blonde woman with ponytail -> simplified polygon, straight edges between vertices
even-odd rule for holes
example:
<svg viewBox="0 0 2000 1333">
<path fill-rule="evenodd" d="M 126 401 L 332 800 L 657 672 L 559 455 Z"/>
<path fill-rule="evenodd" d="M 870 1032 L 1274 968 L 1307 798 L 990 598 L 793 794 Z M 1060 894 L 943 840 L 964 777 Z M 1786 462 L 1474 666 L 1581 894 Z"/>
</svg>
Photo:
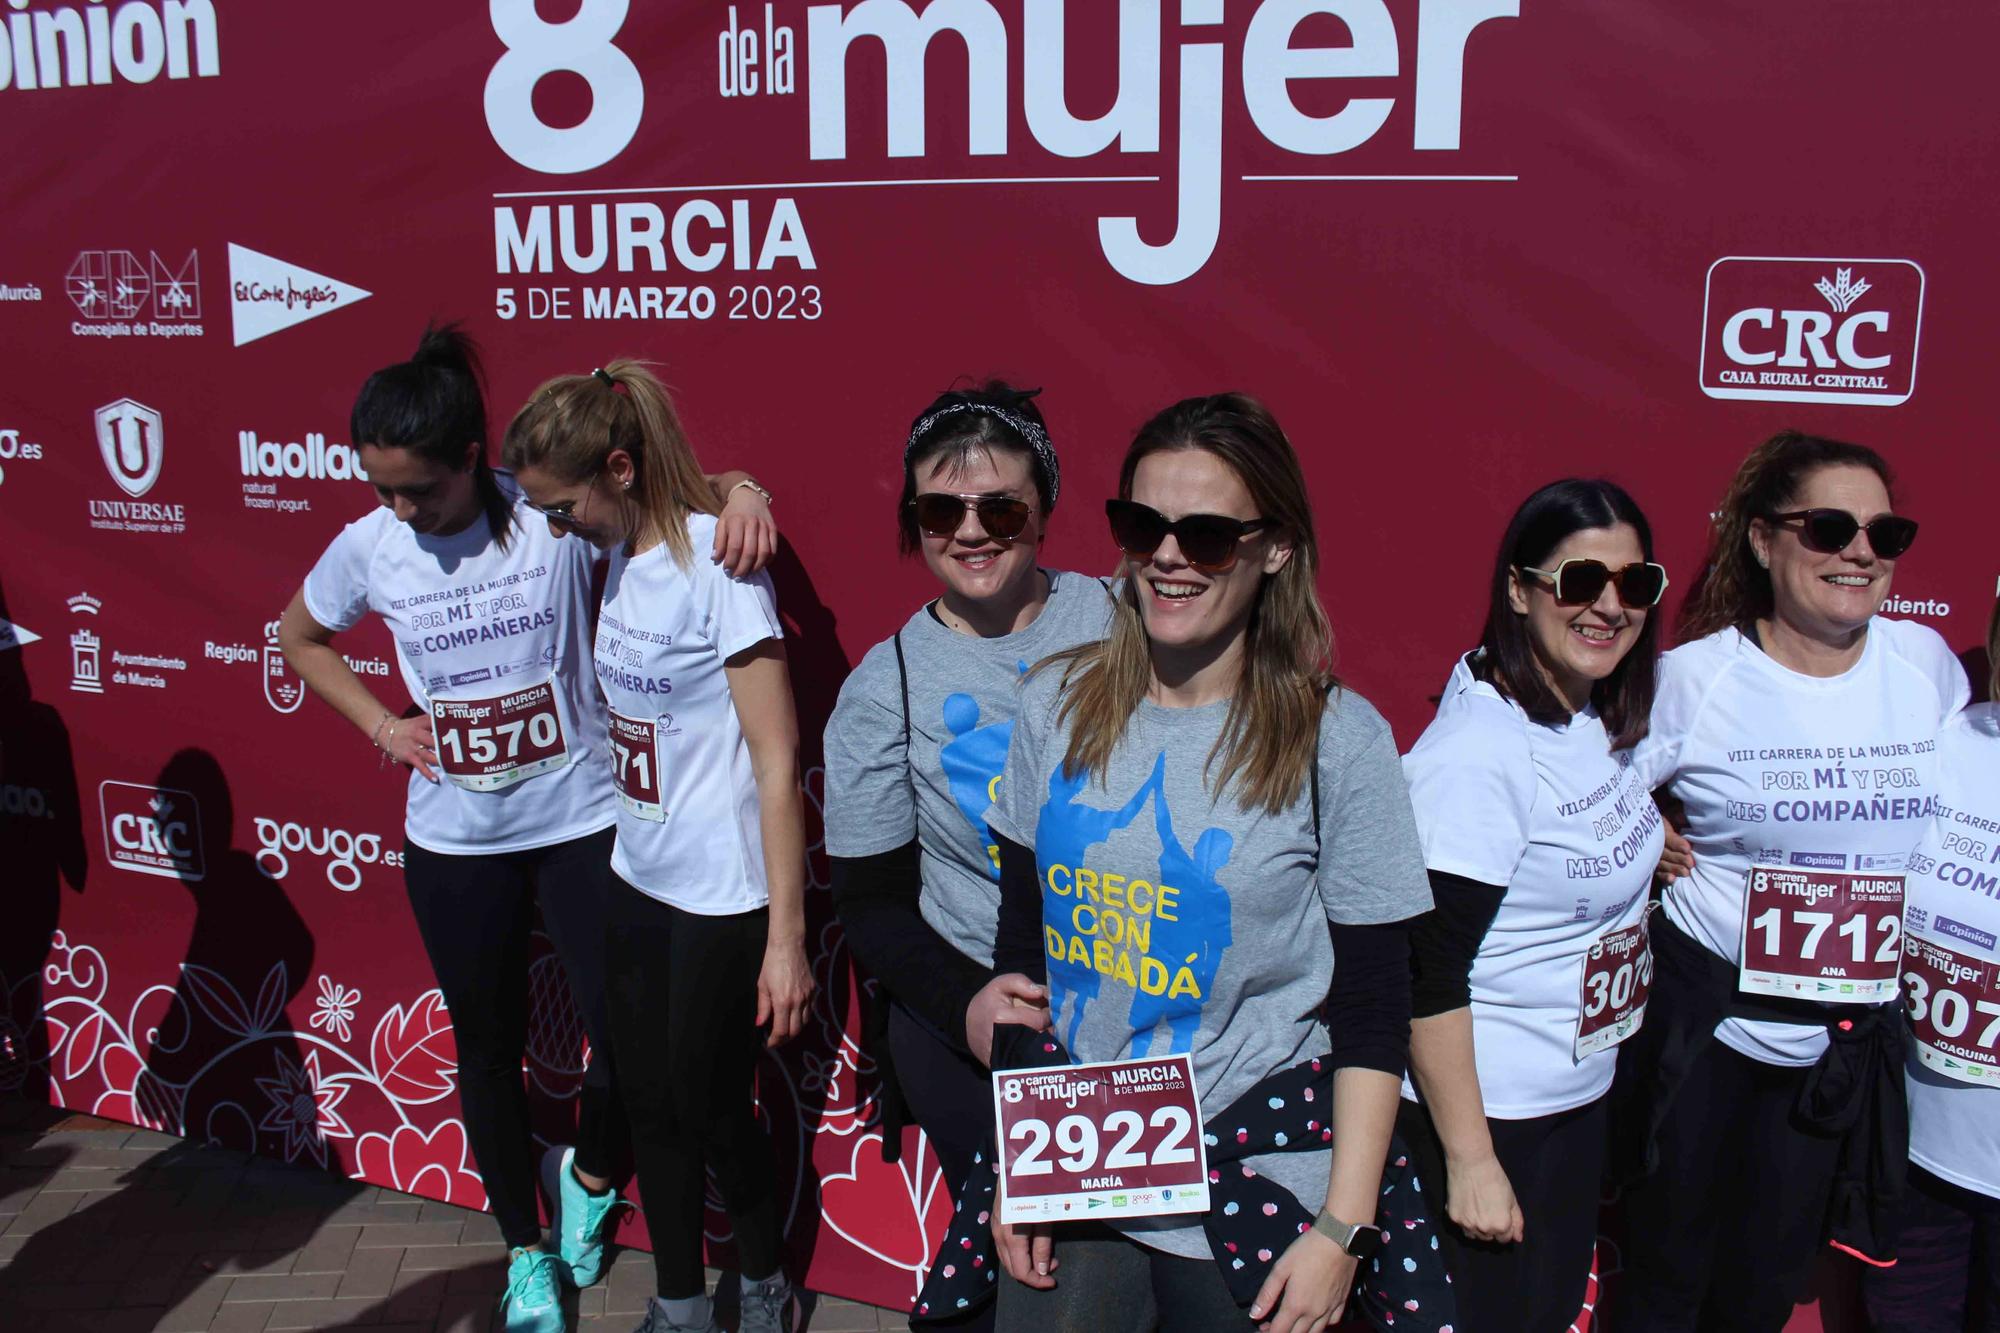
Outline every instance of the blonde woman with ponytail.
<svg viewBox="0 0 2000 1333">
<path fill-rule="evenodd" d="M 596 675 L 610 707 L 612 774 L 619 807 L 611 867 L 617 879 L 609 909 L 609 1023 L 655 1257 L 658 1287 L 641 1327 L 647 1333 L 706 1333 L 717 1328 L 703 1278 L 703 1193 L 712 1171 L 733 1221 L 742 1278 L 742 1330 L 769 1333 L 786 1326 L 791 1290 L 780 1266 L 782 1234 L 770 1147 L 753 1119 L 751 1089 L 760 1032 L 774 1046 L 799 1032 L 814 988 L 803 936 L 804 831 L 798 786 L 798 730 L 770 578 L 736 578 L 695 554 L 714 539 L 717 507 L 664 386 L 637 362 L 620 360 L 585 375 L 560 376 L 539 388 L 508 428 L 503 455 L 551 531 L 571 533 L 612 556 L 594 642 Z"/>
<path fill-rule="evenodd" d="M 1125 574 L 1107 638 L 1051 657 L 1026 682 L 991 828 L 1001 849 L 1002 911 L 996 968 L 1048 983 L 1053 1036 L 1077 1062 L 1190 1054 L 1205 1120 L 1233 1107 L 1278 1107 L 1277 1081 L 1304 1077 L 1314 1125 L 1241 1162 L 1290 1195 L 1284 1203 L 1103 1223 L 994 1228 L 1002 1263 L 997 1326 L 1007 1329 L 1210 1330 L 1263 1326 L 1281 1333 L 1316 1333 L 1341 1317 L 1360 1262 L 1381 1244 L 1373 1220 L 1403 1072 L 1410 1013 L 1407 923 L 1432 905 L 1394 740 L 1377 711 L 1330 676 L 1331 631 L 1314 587 L 1319 556 L 1299 460 L 1274 417 L 1254 398 L 1225 394 L 1177 403 L 1137 432 L 1107 511 Z"/>
</svg>

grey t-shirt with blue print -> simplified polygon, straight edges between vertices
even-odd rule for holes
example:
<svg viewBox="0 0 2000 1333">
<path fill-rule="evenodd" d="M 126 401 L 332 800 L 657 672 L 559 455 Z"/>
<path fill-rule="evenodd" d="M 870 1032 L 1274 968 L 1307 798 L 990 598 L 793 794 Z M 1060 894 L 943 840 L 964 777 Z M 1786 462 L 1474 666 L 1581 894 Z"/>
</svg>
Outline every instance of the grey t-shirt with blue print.
<svg viewBox="0 0 2000 1333">
<path fill-rule="evenodd" d="M 1105 783 L 1062 771 L 1069 735 L 1055 720 L 1061 671 L 1053 668 L 1026 681 L 1000 796 L 987 818 L 994 832 L 1034 850 L 1042 894 L 1042 932 L 1055 1031 L 1078 1063 L 1191 1053 L 1204 1115 L 1217 1114 L 1270 1074 L 1331 1049 L 1318 1015 L 1336 965 L 1326 921 L 1367 925 L 1405 920 L 1431 908 L 1428 879 L 1397 751 L 1387 724 L 1366 700 L 1344 689 L 1333 692 L 1322 719 L 1319 748 L 1320 832 L 1316 842 L 1308 785 L 1290 807 L 1276 815 L 1239 805 L 1233 787 L 1217 799 L 1204 773 L 1230 704 L 1175 709 L 1141 702 L 1112 756 Z M 1309 1211 L 1324 1203 L 1332 1155 L 1323 1148 L 1251 1157 L 1247 1164 L 1289 1189 Z M 1122 1228 L 1151 1246 L 1193 1258 L 1209 1253 L 1201 1228 L 1182 1217 L 1126 1223 Z"/>
<path fill-rule="evenodd" d="M 954 632 L 925 606 L 899 631 L 905 671 L 899 671 L 894 638 L 874 645 L 844 684 L 824 736 L 826 849 L 831 856 L 858 857 L 889 851 L 917 837 L 921 851 L 921 912 L 927 923 L 964 955 L 990 967 L 998 913 L 997 854 L 985 820 L 1008 755 L 1020 676 L 1042 657 L 1104 637 L 1112 603 L 1104 584 L 1088 576 L 1051 570 L 1049 597 L 1035 621 L 1013 634 L 988 639 Z M 908 683 L 908 743 L 905 738 L 904 676 Z"/>
</svg>

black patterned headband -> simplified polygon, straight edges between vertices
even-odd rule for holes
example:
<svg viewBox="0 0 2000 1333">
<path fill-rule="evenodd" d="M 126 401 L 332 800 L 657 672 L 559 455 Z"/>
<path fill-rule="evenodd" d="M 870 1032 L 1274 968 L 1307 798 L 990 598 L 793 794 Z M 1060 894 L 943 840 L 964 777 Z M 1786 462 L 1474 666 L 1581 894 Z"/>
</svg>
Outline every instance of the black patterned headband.
<svg viewBox="0 0 2000 1333">
<path fill-rule="evenodd" d="M 1056 452 L 1045 430 L 1038 424 L 1024 415 L 996 405 L 982 402 L 956 402 L 938 409 L 918 420 L 912 429 L 905 450 L 905 464 L 908 465 L 925 436 L 944 418 L 967 413 L 977 413 L 991 416 L 1013 430 L 1031 449 L 1037 465 L 1047 482 L 1048 504 L 1053 507 L 1059 491 L 1059 464 Z"/>
</svg>

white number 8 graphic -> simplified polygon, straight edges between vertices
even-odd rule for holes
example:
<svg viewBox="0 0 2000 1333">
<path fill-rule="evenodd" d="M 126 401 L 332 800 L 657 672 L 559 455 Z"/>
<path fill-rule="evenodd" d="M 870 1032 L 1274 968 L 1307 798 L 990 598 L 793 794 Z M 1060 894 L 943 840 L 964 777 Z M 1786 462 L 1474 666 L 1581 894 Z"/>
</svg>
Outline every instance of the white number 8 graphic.
<svg viewBox="0 0 2000 1333">
<path fill-rule="evenodd" d="M 590 170 L 612 160 L 633 140 L 643 112 L 644 88 L 638 68 L 613 42 L 627 16 L 630 0 L 582 0 L 575 16 L 561 23 L 548 23 L 536 14 L 534 0 L 490 0 L 490 15 L 495 33 L 507 49 L 490 71 L 483 94 L 488 127 L 499 147 L 521 165 L 548 174 L 569 174 Z M 590 114 L 575 127 L 556 129 L 542 122 L 533 108 L 532 93 L 541 77 L 558 70 L 571 71 L 587 81 L 592 99 Z"/>
</svg>

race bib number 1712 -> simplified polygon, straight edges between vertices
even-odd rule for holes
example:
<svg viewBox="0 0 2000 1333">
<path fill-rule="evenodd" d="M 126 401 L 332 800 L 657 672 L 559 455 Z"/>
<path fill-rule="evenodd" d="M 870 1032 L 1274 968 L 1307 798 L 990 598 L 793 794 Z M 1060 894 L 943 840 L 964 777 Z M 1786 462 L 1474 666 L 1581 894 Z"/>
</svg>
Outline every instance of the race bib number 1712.
<svg viewBox="0 0 2000 1333">
<path fill-rule="evenodd" d="M 1895 999 L 1902 956 L 1903 875 L 1899 873 L 1857 873 L 1756 866 L 1748 874 L 1741 944 L 1740 989 L 1745 993 L 1808 999 L 1824 1003 L 1873 1004 Z"/>
</svg>

